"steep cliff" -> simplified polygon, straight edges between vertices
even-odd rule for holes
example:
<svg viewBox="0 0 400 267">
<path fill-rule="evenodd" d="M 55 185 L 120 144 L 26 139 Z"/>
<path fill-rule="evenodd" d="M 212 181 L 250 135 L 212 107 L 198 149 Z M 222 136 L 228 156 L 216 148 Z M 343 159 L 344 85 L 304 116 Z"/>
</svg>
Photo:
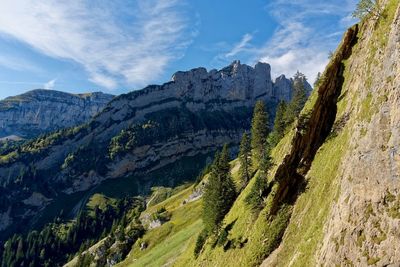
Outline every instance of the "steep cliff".
<svg viewBox="0 0 400 267">
<path fill-rule="evenodd" d="M 200 68 L 174 74 L 171 81 L 162 85 L 152 85 L 140 90 L 116 97 L 98 114 L 88 123 L 77 127 L 58 131 L 32 141 L 15 150 L 0 156 L 0 169 L 1 197 L 0 213 L 1 219 L 0 230 L 15 231 L 6 228 L 18 226 L 12 222 L 26 221 L 37 222 L 48 207 L 54 206 L 64 194 L 75 194 L 92 189 L 106 180 L 149 174 L 163 167 L 168 167 L 184 158 L 207 155 L 225 143 L 238 144 L 242 133 L 249 128 L 253 105 L 258 100 L 266 101 L 271 116 L 279 100 L 289 100 L 295 80 L 287 80 L 282 87 L 271 82 L 270 67 L 267 63 L 258 63 L 254 68 L 236 61 L 219 71 Z M 138 192 L 146 192 L 157 179 L 149 175 L 150 178 L 138 181 Z M 164 182 L 170 185 L 187 178 L 185 173 Z M 306 80 L 301 81 L 309 91 L 311 87 Z M 191 164 L 200 168 L 196 164 L 206 164 L 202 160 Z M 70 198 L 79 203 L 82 198 Z"/>
<path fill-rule="evenodd" d="M 108 102 L 112 100 L 113 96 L 102 93 L 72 94 L 51 90 L 38 89 L 27 92 L 21 95 L 10 97 L 0 101 L 0 138 L 14 135 L 26 138 L 31 138 L 46 133 L 60 129 L 75 126 L 89 121 L 92 117 L 103 109 Z"/>
</svg>

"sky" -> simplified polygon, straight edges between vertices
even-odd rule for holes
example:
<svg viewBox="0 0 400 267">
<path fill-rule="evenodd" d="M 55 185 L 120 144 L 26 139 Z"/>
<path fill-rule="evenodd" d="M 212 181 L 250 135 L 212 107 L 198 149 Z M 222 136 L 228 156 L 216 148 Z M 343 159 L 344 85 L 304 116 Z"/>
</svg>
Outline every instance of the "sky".
<svg viewBox="0 0 400 267">
<path fill-rule="evenodd" d="M 174 72 L 203 66 L 209 69 L 219 69 L 236 60 L 253 66 L 258 60 L 271 64 L 273 78 L 283 74 L 290 78 L 298 70 L 306 75 L 312 84 L 317 73 L 322 72 L 328 61 L 329 52 L 334 51 L 346 29 L 356 22 L 351 16 L 358 0 L 334 0 L 330 1 L 314 0 L 271 1 L 261 0 L 75 0 L 68 1 L 47 0 L 2 0 L 0 12 L 0 99 L 38 88 L 51 89 L 75 93 L 100 91 L 116 95 L 143 88 L 149 84 L 161 84 L 170 80 Z"/>
</svg>

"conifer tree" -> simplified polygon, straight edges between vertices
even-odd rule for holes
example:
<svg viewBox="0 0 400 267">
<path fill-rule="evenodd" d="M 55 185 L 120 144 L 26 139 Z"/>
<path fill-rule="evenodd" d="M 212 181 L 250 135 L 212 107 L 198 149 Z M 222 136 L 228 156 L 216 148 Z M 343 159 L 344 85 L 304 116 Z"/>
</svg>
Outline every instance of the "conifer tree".
<svg viewBox="0 0 400 267">
<path fill-rule="evenodd" d="M 368 16 L 372 16 L 375 19 L 379 19 L 382 15 L 383 9 L 381 5 L 379 0 L 360 0 L 358 4 L 357 5 L 356 9 L 353 13 L 352 16 L 361 20 L 362 20 Z"/>
<path fill-rule="evenodd" d="M 262 209 L 264 205 L 264 198 L 266 198 L 269 192 L 267 177 L 268 172 L 272 165 L 270 154 L 270 152 L 267 148 L 263 153 L 261 157 L 260 164 L 259 173 L 255 176 L 255 180 L 252 186 L 248 195 L 246 196 L 245 201 L 252 211 L 258 211 Z"/>
<path fill-rule="evenodd" d="M 251 167 L 252 169 L 251 162 L 251 146 L 249 134 L 245 132 L 242 137 L 242 139 L 240 145 L 239 157 L 240 165 L 239 172 L 243 188 L 249 182 L 251 173 Z"/>
<path fill-rule="evenodd" d="M 314 87 L 314 89 L 318 87 L 320 84 L 322 80 L 322 77 L 320 71 L 319 73 L 318 71 L 317 76 L 313 85 Z"/>
<path fill-rule="evenodd" d="M 285 115 L 287 107 L 286 101 L 282 101 L 278 104 L 277 108 L 274 122 L 274 126 L 273 130 L 271 134 L 271 144 L 272 146 L 276 146 L 277 144 L 282 138 L 284 136 L 285 130 L 287 126 L 285 119 Z"/>
<path fill-rule="evenodd" d="M 203 221 L 207 232 L 216 234 L 219 230 L 223 219 L 231 207 L 236 197 L 235 187 L 230 174 L 229 152 L 226 144 L 220 154 L 216 154 L 209 178 L 204 190 L 203 201 Z"/>
<path fill-rule="evenodd" d="M 253 150 L 252 161 L 254 168 L 258 168 L 261 156 L 264 152 L 267 146 L 268 126 L 268 115 L 265 109 L 265 105 L 263 101 L 257 101 L 254 110 L 252 122 L 251 135 L 251 147 Z"/>
<path fill-rule="evenodd" d="M 299 115 L 305 104 L 307 100 L 307 94 L 305 86 L 306 79 L 305 75 L 299 72 L 297 72 L 294 77 L 293 82 L 293 96 L 291 101 L 287 107 L 285 115 L 285 123 L 288 125 L 292 123 Z"/>
</svg>

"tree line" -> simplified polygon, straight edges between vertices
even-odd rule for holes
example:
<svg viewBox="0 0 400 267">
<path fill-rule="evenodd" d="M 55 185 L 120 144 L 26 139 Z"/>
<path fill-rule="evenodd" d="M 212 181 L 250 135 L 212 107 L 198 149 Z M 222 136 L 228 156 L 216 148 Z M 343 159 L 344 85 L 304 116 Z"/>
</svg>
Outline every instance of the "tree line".
<svg viewBox="0 0 400 267">
<path fill-rule="evenodd" d="M 100 239 L 111 233 L 115 233 L 117 228 L 125 229 L 129 222 L 126 216 L 127 210 L 134 210 L 133 219 L 138 218 L 141 212 L 145 207 L 144 200 L 137 198 L 126 198 L 117 201 L 115 205 L 107 205 L 103 210 L 96 206 L 92 212 L 85 210 L 79 213 L 75 221 L 67 222 L 62 222 L 60 218 L 55 219 L 53 223 L 48 224 L 40 231 L 33 230 L 26 235 L 18 235 L 16 234 L 5 242 L 1 260 L 1 267 L 10 267 L 61 266 L 74 257 L 77 253 L 85 250 L 94 244 Z M 144 229 L 139 229 L 139 232 L 144 233 Z"/>
</svg>

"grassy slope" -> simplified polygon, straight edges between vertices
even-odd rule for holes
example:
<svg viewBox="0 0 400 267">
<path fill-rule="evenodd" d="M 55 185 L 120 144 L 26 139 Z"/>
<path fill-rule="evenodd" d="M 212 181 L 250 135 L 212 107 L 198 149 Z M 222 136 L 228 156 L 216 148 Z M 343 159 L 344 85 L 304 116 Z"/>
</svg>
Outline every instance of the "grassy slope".
<svg viewBox="0 0 400 267">
<path fill-rule="evenodd" d="M 285 217 L 285 213 L 280 213 L 276 220 L 271 222 L 264 220 L 267 208 L 262 211 L 258 217 L 250 212 L 244 200 L 253 184 L 255 179 L 253 178 L 245 189 L 241 193 L 230 211 L 227 215 L 224 221 L 224 225 L 233 224 L 232 230 L 229 233 L 229 240 L 243 240 L 248 238 L 248 244 L 241 249 L 236 248 L 225 251 L 220 247 L 216 246 L 213 250 L 208 242 L 205 247 L 201 255 L 196 260 L 193 256 L 194 242 L 191 242 L 185 252 L 175 262 L 174 266 L 201 266 L 205 265 L 216 266 L 252 266 L 254 259 L 259 261 L 258 257 L 263 253 L 263 246 L 260 246 L 260 242 L 265 244 L 264 240 L 269 237 L 264 235 L 266 228 L 271 227 L 276 229 L 280 228 L 279 225 Z M 290 131 L 272 152 L 273 160 L 275 164 L 269 176 L 271 178 L 279 163 L 290 147 L 290 142 L 292 135 L 292 131 Z M 238 161 L 233 161 L 233 178 L 237 177 Z M 269 234 L 274 235 L 274 231 L 270 231 Z"/>
<path fill-rule="evenodd" d="M 146 212 L 150 214 L 162 206 L 172 213 L 172 220 L 158 228 L 148 231 L 142 240 L 150 245 L 145 251 L 139 251 L 140 242 L 136 243 L 128 258 L 118 266 L 162 266 L 167 263 L 176 266 L 197 266 L 201 265 L 222 266 L 251 266 L 262 261 L 265 256 L 266 247 L 269 253 L 277 245 L 273 242 L 285 227 L 291 213 L 292 207 L 283 208 L 272 221 L 265 219 L 268 212 L 268 205 L 258 216 L 251 213 L 244 201 L 255 179 L 253 178 L 248 185 L 241 193 L 224 220 L 224 225 L 233 224 L 232 229 L 229 233 L 229 240 L 238 240 L 249 239 L 248 243 L 241 249 L 235 248 L 224 251 L 220 246 L 212 249 L 210 244 L 206 245 L 204 250 L 197 260 L 193 256 L 193 250 L 197 235 L 202 229 L 201 220 L 197 219 L 201 217 L 201 201 L 196 201 L 187 205 L 181 206 L 182 201 L 192 192 L 193 186 L 159 204 L 149 208 Z M 310 190 L 306 191 L 303 197 L 298 200 L 301 206 L 310 206 L 309 204 L 321 199 L 321 193 L 326 197 L 326 201 L 315 207 L 309 212 L 317 213 L 319 220 L 317 224 L 304 226 L 310 236 L 317 229 L 322 229 L 323 224 L 319 223 L 326 215 L 329 209 L 325 205 L 330 204 L 337 191 L 329 192 L 330 185 L 324 182 L 331 181 L 328 176 L 324 180 L 309 184 Z M 289 131 L 286 135 L 272 152 L 273 160 L 275 164 L 270 173 L 269 179 L 272 179 L 278 165 L 289 150 L 293 132 Z M 335 166 L 322 164 L 331 158 L 317 154 L 316 161 L 322 163 L 315 167 L 315 172 L 323 173 L 328 171 L 335 172 Z M 305 230 L 293 228 L 294 218 L 287 231 L 304 231 L 293 236 L 293 240 L 302 239 Z M 238 184 L 238 160 L 233 160 L 232 165 L 232 174 L 234 179 Z M 329 143 L 325 144 L 327 152 L 332 148 L 341 150 L 344 146 L 337 146 L 336 139 L 331 139 Z M 305 109 L 311 109 L 316 99 L 316 94 L 313 94 L 307 104 Z M 324 209 L 323 213 L 319 212 L 320 207 Z M 300 209 L 296 207 L 295 212 Z"/>
<path fill-rule="evenodd" d="M 157 208 L 164 207 L 173 214 L 171 221 L 158 228 L 148 231 L 142 240 L 149 242 L 149 246 L 145 251 L 140 251 L 138 242 L 127 259 L 119 266 L 161 266 L 167 263 L 177 266 L 201 266 L 205 265 L 218 266 L 252 266 L 261 262 L 264 257 L 276 247 L 276 243 L 286 226 L 291 214 L 292 206 L 282 209 L 275 218 L 266 219 L 269 209 L 268 205 L 257 215 L 251 213 L 244 201 L 255 179 L 253 178 L 249 184 L 241 193 L 224 220 L 224 225 L 233 224 L 232 229 L 229 233 L 229 240 L 241 240 L 248 239 L 248 243 L 242 248 L 233 248 L 226 251 L 219 247 L 212 248 L 209 242 L 196 260 L 193 255 L 194 246 L 197 235 L 202 228 L 200 221 L 195 219 L 201 217 L 201 208 L 200 201 L 195 202 L 198 208 L 176 207 L 191 191 L 192 187 L 173 197 L 149 209 L 149 213 L 154 212 Z M 291 129 L 272 152 L 274 165 L 269 175 L 269 181 L 273 176 L 277 167 L 290 148 L 290 144 L 293 134 Z M 312 197 L 307 195 L 303 198 L 309 203 L 317 200 L 324 191 L 320 189 L 324 187 L 326 191 L 329 186 L 320 181 L 318 185 L 309 184 L 315 189 L 306 192 L 312 193 Z M 232 165 L 232 173 L 234 180 L 238 183 L 238 160 L 233 160 Z M 306 104 L 305 110 L 312 109 L 317 95 L 315 91 Z M 186 226 L 173 222 L 182 216 L 187 220 Z M 321 166 L 316 167 L 316 172 L 326 172 L 322 163 Z M 330 146 L 340 149 L 332 138 Z M 321 163 L 328 159 L 324 156 L 319 159 Z M 330 166 L 333 172 L 336 166 Z M 302 238 L 301 232 L 296 237 Z M 316 211 L 320 208 L 316 207 L 312 210 Z M 289 231 L 297 230 L 289 227 Z M 308 229 L 311 234 L 313 227 Z M 331 203 L 328 197 L 326 203 Z M 326 207 L 322 202 L 320 207 Z M 320 214 L 321 219 L 325 214 Z"/>
<path fill-rule="evenodd" d="M 152 214 L 162 207 L 166 208 L 167 211 L 171 213 L 171 220 L 159 227 L 154 229 L 148 230 L 141 240 L 134 245 L 131 252 L 125 261 L 117 266 L 156 266 L 171 265 L 183 253 L 194 251 L 186 248 L 194 244 L 198 234 L 203 228 L 201 217 L 202 202 L 201 199 L 186 204 L 182 204 L 189 196 L 193 192 L 194 186 L 190 186 L 189 188 L 185 189 L 162 202 L 148 208 L 143 214 Z M 231 163 L 232 167 L 232 175 L 235 182 L 239 187 L 238 172 L 238 161 L 234 159 Z M 140 250 L 140 243 L 144 242 L 149 246 L 144 250 Z M 207 176 L 203 178 L 208 179 Z"/>
<path fill-rule="evenodd" d="M 117 266 L 161 266 L 168 262 L 171 262 L 176 256 L 180 254 L 187 242 L 190 238 L 197 235 L 201 230 L 202 225 L 201 220 L 201 200 L 194 201 L 186 204 L 182 204 L 185 199 L 187 199 L 192 192 L 194 186 L 192 186 L 158 204 L 148 208 L 144 213 L 151 214 L 155 212 L 161 207 L 165 207 L 167 211 L 171 213 L 171 219 L 160 227 L 147 231 L 143 238 L 136 243 L 125 261 Z M 144 250 L 140 250 L 140 243 L 144 242 L 149 246 Z"/>
</svg>

